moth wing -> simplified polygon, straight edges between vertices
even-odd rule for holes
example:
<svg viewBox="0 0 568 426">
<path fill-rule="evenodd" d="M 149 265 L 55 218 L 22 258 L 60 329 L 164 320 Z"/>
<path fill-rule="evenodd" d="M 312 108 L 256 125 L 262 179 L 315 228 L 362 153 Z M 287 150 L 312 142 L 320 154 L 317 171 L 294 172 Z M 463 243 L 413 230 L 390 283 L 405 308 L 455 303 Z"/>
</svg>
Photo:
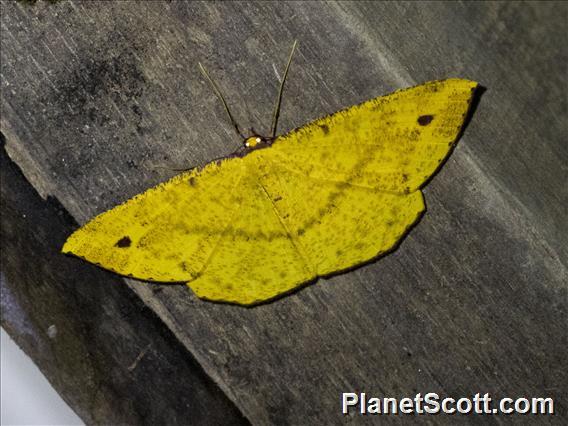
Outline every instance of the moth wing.
<svg viewBox="0 0 568 426">
<path fill-rule="evenodd" d="M 117 273 L 145 280 L 162 281 L 187 281 L 198 275 L 243 199 L 238 186 L 245 170 L 241 158 L 234 158 L 211 163 L 201 169 L 195 169 L 178 175 L 166 182 L 157 186 L 94 218 L 70 236 L 62 248 L 62 252 L 72 254 Z"/>
<path fill-rule="evenodd" d="M 461 130 L 471 102 L 476 82 L 453 79 L 428 83 L 365 102 L 309 124 L 276 139 L 273 145 L 261 153 L 266 163 L 272 164 L 272 172 L 265 179 L 265 185 L 274 198 L 277 211 L 311 268 L 320 276 L 347 269 L 369 260 L 392 249 L 407 231 L 418 219 L 425 208 L 420 188 L 439 166 L 449 153 Z"/>
<path fill-rule="evenodd" d="M 348 182 L 352 184 L 398 193 L 410 193 L 420 188 L 437 169 L 450 152 L 463 126 L 477 83 L 459 78 L 431 82 L 370 100 L 310 123 L 276 139 L 270 149 L 270 157 L 290 168 L 310 177 L 338 182 Z"/>
<path fill-rule="evenodd" d="M 252 305 L 284 294 L 317 277 L 340 271 L 369 260 L 386 251 L 390 250 L 420 215 L 424 208 L 421 191 L 410 194 L 394 194 L 340 182 L 331 182 L 314 178 L 307 178 L 304 174 L 289 170 L 277 163 L 271 161 L 269 150 L 259 150 L 248 155 L 244 160 L 250 170 L 240 184 L 240 191 L 246 195 L 246 203 L 242 203 L 209 257 L 197 278 L 187 284 L 200 297 L 210 300 Z"/>
<path fill-rule="evenodd" d="M 250 305 L 265 301 L 288 292 L 302 284 L 315 278 L 316 274 L 307 261 L 277 210 L 265 182 L 272 172 L 259 154 L 259 150 L 243 158 L 248 170 L 240 184 L 240 192 L 246 195 L 246 202 L 242 202 L 232 221 L 228 224 L 197 278 L 187 283 L 198 297 L 210 300 Z"/>
<path fill-rule="evenodd" d="M 345 182 L 336 182 L 310 177 L 273 162 L 270 174 L 264 177 L 263 184 L 274 203 L 276 212 L 281 219 L 295 245 L 310 268 L 318 277 L 347 269 L 370 260 L 392 249 L 412 225 L 417 221 L 424 209 L 423 195 L 419 190 L 409 194 L 399 194 L 382 191 Z M 270 163 L 270 158 L 265 158 L 265 162 Z"/>
</svg>

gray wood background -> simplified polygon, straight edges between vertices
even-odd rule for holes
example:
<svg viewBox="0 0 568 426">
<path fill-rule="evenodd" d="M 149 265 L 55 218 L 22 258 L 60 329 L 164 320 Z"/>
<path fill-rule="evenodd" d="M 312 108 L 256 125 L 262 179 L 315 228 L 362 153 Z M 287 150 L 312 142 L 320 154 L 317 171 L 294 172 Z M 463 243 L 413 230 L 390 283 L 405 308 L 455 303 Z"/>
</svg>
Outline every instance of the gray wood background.
<svg viewBox="0 0 568 426">
<path fill-rule="evenodd" d="M 34 2 L 1 2 L 1 41 L 2 221 L 2 325 L 32 357 L 71 406 L 87 423 L 170 424 L 339 424 L 347 422 L 424 423 L 566 423 L 568 379 L 567 346 L 568 165 L 567 86 L 568 5 L 561 3 L 336 3 Z M 174 173 L 154 166 L 190 167 L 233 152 L 239 146 L 220 104 L 200 74 L 196 63 L 202 60 L 222 87 L 240 124 L 267 132 L 280 74 L 293 39 L 299 42 L 283 101 L 279 131 L 283 132 L 348 105 L 428 80 L 455 77 L 471 78 L 487 88 L 458 148 L 425 191 L 428 211 L 395 253 L 363 267 L 319 282 L 276 302 L 250 309 L 201 301 L 182 286 L 162 286 L 127 280 L 57 253 L 67 234 L 89 218 L 169 177 Z M 452 398 L 488 392 L 494 397 L 554 397 L 556 417 L 460 416 L 367 418 L 340 415 L 340 394 L 349 390 L 399 398 L 432 391 Z M 46 333 L 53 324 L 58 333 Z"/>
</svg>

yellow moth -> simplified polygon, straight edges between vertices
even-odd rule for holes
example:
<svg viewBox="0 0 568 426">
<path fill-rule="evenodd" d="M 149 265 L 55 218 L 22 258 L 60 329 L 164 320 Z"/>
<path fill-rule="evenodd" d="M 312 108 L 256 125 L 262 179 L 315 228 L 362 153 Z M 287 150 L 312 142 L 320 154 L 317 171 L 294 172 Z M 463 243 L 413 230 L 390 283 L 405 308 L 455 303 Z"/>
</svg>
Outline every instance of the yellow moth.
<svg viewBox="0 0 568 426">
<path fill-rule="evenodd" d="M 159 185 L 94 218 L 69 237 L 62 250 L 117 273 L 143 280 L 163 282 L 186 282 L 196 295 L 208 300 L 250 305 L 273 299 L 319 277 L 354 267 L 391 250 L 421 215 L 425 208 L 421 188 L 449 154 L 460 133 L 478 83 L 462 79 L 434 81 L 370 100 L 314 121 L 281 136 L 274 137 L 285 76 L 275 108 L 271 137 L 254 134 L 243 138 L 243 149 L 237 154 L 182 173 Z M 216 85 L 202 69 L 223 103 L 237 132 L 242 135 Z M 286 69 L 286 76 L 291 60 L 291 53 Z"/>
</svg>

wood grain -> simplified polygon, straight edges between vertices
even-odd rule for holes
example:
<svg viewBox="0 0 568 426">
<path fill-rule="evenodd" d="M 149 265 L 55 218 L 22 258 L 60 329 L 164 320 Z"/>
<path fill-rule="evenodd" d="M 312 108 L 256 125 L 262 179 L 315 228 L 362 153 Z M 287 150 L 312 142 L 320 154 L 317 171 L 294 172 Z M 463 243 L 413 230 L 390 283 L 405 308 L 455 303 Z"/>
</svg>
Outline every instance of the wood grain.
<svg viewBox="0 0 568 426">
<path fill-rule="evenodd" d="M 2 3 L 2 127 L 9 156 L 18 164 L 30 185 L 43 197 L 52 196 L 79 223 L 171 176 L 172 172 L 154 166 L 191 167 L 233 152 L 239 145 L 219 103 L 197 70 L 197 62 L 202 60 L 222 87 L 240 125 L 267 132 L 281 71 L 293 39 L 299 39 L 299 48 L 289 75 L 280 118 L 281 133 L 341 108 L 397 89 L 437 78 L 460 77 L 478 81 L 487 89 L 456 151 L 425 191 L 428 209 L 423 219 L 394 253 L 374 263 L 314 284 L 280 301 L 250 309 L 203 302 L 180 286 L 159 287 L 126 279 L 128 288 L 153 310 L 187 352 L 249 420 L 256 424 L 298 424 L 364 422 L 365 418 L 340 415 L 340 392 L 361 391 L 399 398 L 429 391 L 456 397 L 488 392 L 495 396 L 554 396 L 558 416 L 538 418 L 543 423 L 563 423 L 566 410 L 566 358 L 568 221 L 566 86 L 568 7 L 563 3 L 242 3 L 120 2 Z M 455 423 L 456 416 L 366 419 L 402 423 Z M 529 418 L 503 417 L 463 418 L 467 422 L 510 423 Z M 53 260 L 33 251 L 26 256 L 47 268 Z M 5 285 L 14 289 L 22 285 L 16 273 Z M 110 282 L 123 281 L 110 274 L 97 272 Z M 10 257 L 22 256 L 24 248 L 13 248 Z M 23 332 L 14 326 L 7 328 L 13 336 Z M 71 385 L 58 388 L 63 393 L 74 392 Z M 70 284 L 81 278 L 68 274 Z M 146 423 L 133 417 L 130 423 Z"/>
</svg>

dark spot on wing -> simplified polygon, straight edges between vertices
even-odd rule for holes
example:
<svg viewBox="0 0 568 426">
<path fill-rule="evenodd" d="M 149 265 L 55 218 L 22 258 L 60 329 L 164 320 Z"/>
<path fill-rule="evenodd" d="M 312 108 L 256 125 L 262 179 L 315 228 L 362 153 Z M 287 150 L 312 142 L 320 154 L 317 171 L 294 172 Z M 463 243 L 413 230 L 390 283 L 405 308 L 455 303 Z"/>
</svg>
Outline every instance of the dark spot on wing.
<svg viewBox="0 0 568 426">
<path fill-rule="evenodd" d="M 194 177 L 190 177 L 188 182 L 190 186 L 195 186 L 196 184 L 196 179 Z"/>
<path fill-rule="evenodd" d="M 432 115 L 423 115 L 419 117 L 417 121 L 421 126 L 425 126 L 431 123 L 434 118 L 434 116 Z"/>
<path fill-rule="evenodd" d="M 130 247 L 132 242 L 130 238 L 127 235 L 116 242 L 115 247 L 124 248 Z"/>
<path fill-rule="evenodd" d="M 318 125 L 322 130 L 325 135 L 327 135 L 329 132 L 329 127 L 325 124 L 320 124 L 322 125 Z"/>
</svg>

